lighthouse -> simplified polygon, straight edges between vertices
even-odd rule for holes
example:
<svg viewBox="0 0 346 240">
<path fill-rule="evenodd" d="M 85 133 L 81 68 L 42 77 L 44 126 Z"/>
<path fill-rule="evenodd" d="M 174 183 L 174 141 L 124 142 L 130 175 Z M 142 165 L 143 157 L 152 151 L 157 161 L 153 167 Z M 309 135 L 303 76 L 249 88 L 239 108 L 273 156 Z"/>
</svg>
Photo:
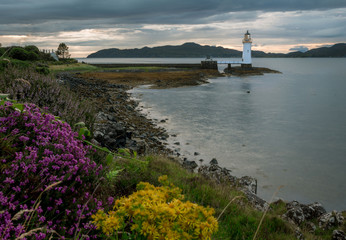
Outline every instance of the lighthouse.
<svg viewBox="0 0 346 240">
<path fill-rule="evenodd" d="M 246 68 L 249 67 L 251 68 L 252 67 L 251 50 L 252 41 L 251 36 L 248 30 L 247 31 L 244 35 L 243 42 L 243 49 L 242 58 L 242 62 L 241 66 Z"/>
</svg>

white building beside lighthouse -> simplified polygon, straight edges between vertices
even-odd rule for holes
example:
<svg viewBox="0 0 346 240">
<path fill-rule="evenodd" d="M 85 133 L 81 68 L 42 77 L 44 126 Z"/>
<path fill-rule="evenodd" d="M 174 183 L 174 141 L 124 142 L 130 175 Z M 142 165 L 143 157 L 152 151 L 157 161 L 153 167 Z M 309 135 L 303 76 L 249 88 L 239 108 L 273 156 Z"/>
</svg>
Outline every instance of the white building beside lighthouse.
<svg viewBox="0 0 346 240">
<path fill-rule="evenodd" d="M 243 42 L 242 40 L 243 44 L 242 61 L 242 66 L 250 67 L 252 66 L 251 49 L 252 41 L 251 36 L 248 30 L 244 35 Z"/>
</svg>

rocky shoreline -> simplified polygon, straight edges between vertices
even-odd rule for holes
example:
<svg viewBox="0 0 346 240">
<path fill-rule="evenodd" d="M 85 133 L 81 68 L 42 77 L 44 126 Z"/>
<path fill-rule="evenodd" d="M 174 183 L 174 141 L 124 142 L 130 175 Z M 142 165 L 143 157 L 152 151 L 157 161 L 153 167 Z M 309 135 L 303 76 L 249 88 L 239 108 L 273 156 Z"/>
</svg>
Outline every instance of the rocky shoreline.
<svg viewBox="0 0 346 240">
<path fill-rule="evenodd" d="M 77 92 L 88 98 L 95 103 L 98 108 L 93 131 L 94 133 L 94 143 L 101 145 L 113 150 L 120 148 L 127 148 L 140 154 L 160 154 L 168 156 L 171 159 L 180 163 L 184 168 L 198 172 L 202 175 L 219 183 L 226 182 L 242 191 L 250 203 L 257 209 L 261 211 L 266 211 L 270 204 L 257 196 L 257 181 L 254 177 L 245 176 L 240 178 L 233 176 L 230 170 L 220 167 L 216 159 L 212 159 L 209 164 L 199 166 L 195 161 L 179 158 L 179 153 L 173 152 L 168 146 L 167 140 L 169 135 L 165 129 L 158 126 L 154 120 L 148 118 L 138 110 L 138 102 L 132 99 L 128 92 L 133 86 L 111 82 L 104 79 L 90 78 L 82 74 L 62 73 L 58 75 L 58 79 L 72 90 Z M 335 211 L 328 213 L 319 202 L 306 205 L 295 201 L 286 203 L 282 200 L 278 200 L 272 204 L 285 204 L 286 210 L 282 217 L 297 226 L 296 233 L 298 239 L 305 239 L 300 231 L 300 227 L 307 226 L 314 232 L 317 224 L 320 228 L 327 230 L 343 224 L 344 218 L 343 214 Z M 345 231 L 340 230 L 334 230 L 332 239 L 346 239 Z M 173 85 L 161 83 L 167 87 L 175 87 Z M 196 80 L 196 84 L 200 84 L 205 81 Z M 205 79 L 205 76 L 199 75 L 200 79 Z"/>
</svg>

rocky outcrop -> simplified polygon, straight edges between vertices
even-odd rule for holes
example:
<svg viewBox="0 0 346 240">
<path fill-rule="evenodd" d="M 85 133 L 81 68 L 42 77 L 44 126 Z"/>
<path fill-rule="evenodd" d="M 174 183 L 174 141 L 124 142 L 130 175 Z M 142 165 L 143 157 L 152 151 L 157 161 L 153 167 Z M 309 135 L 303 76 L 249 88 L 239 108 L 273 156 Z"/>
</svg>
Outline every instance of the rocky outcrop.
<svg viewBox="0 0 346 240">
<path fill-rule="evenodd" d="M 314 234 L 317 228 L 324 229 L 322 230 L 327 230 L 341 226 L 343 224 L 344 218 L 340 212 L 334 211 L 327 213 L 321 204 L 316 202 L 311 204 L 302 204 L 296 201 L 293 201 L 286 204 L 287 211 L 282 217 L 288 221 L 296 225 L 297 229 L 301 229 L 298 227 L 304 227 L 305 230 L 313 234 Z M 341 239 L 346 240 L 344 231 L 339 230 L 334 230 L 333 234 L 332 239 Z M 318 227 L 314 223 L 318 222 Z"/>
<path fill-rule="evenodd" d="M 330 229 L 334 227 L 337 227 L 343 224 L 344 218 L 341 213 L 336 211 L 331 211 L 333 212 L 323 214 L 319 219 L 319 227 L 323 229 Z"/>
<path fill-rule="evenodd" d="M 287 212 L 282 216 L 285 218 L 291 221 L 297 225 L 299 225 L 304 222 L 319 218 L 321 216 L 326 213 L 326 211 L 321 204 L 316 202 L 316 203 L 306 205 L 302 204 L 297 201 L 293 201 L 286 204 Z"/>
<path fill-rule="evenodd" d="M 219 183 L 228 183 L 232 186 L 241 190 L 245 195 L 250 203 L 256 208 L 261 211 L 263 211 L 269 206 L 267 202 L 256 195 L 257 193 L 257 181 L 255 178 L 248 176 L 244 176 L 240 178 L 236 177 L 231 174 L 231 170 L 219 166 L 217 161 L 214 157 L 208 165 L 203 165 L 198 168 L 198 172 L 202 175 Z"/>
</svg>

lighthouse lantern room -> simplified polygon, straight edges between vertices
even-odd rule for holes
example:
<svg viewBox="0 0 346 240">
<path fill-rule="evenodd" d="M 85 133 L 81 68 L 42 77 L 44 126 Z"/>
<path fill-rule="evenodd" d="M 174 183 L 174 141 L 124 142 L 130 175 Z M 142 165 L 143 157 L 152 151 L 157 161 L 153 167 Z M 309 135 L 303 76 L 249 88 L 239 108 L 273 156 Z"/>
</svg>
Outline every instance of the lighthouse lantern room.
<svg viewBox="0 0 346 240">
<path fill-rule="evenodd" d="M 242 66 L 245 67 L 250 67 L 252 66 L 251 51 L 252 40 L 249 31 L 247 31 L 244 35 L 243 41 L 243 45 L 242 62 Z"/>
</svg>

